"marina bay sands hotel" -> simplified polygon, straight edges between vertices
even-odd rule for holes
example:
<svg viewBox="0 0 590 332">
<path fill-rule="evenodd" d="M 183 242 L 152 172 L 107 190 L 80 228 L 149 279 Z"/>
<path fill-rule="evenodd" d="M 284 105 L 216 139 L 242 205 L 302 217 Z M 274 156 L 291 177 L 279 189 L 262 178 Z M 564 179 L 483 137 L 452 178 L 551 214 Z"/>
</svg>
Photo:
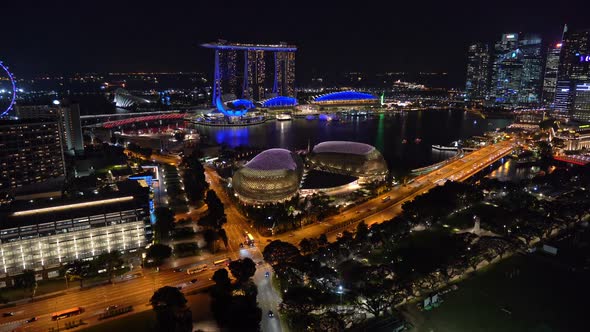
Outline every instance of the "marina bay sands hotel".
<svg viewBox="0 0 590 332">
<path fill-rule="evenodd" d="M 218 97 L 225 101 L 239 98 L 258 101 L 279 96 L 295 97 L 295 58 L 296 46 L 284 43 L 276 44 L 255 44 L 229 43 L 223 40 L 217 42 L 202 44 L 202 47 L 214 49 L 214 77 L 212 101 L 214 105 Z M 267 66 L 267 63 L 274 63 L 274 66 Z"/>
</svg>

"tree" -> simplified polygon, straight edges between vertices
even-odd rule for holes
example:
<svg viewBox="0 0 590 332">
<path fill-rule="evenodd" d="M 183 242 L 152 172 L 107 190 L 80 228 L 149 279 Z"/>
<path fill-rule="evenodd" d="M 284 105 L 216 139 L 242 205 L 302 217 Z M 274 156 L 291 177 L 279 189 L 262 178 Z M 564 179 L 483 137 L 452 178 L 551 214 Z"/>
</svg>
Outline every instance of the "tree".
<svg viewBox="0 0 590 332">
<path fill-rule="evenodd" d="M 224 205 L 223 204 L 217 195 L 214 190 L 208 190 L 206 194 L 205 201 L 207 205 L 208 209 L 208 214 L 212 219 L 214 228 L 221 228 L 226 221 L 224 209 Z"/>
<path fill-rule="evenodd" d="M 192 331 L 192 315 L 190 310 L 186 305 L 187 301 L 183 293 L 175 287 L 165 286 L 156 291 L 150 299 L 150 303 L 153 309 L 156 313 L 158 331 L 185 332 Z"/>
<path fill-rule="evenodd" d="M 217 322 L 221 325 L 225 323 L 229 318 L 229 314 L 228 309 L 231 302 L 231 280 L 230 280 L 226 269 L 220 269 L 215 271 L 211 279 L 216 283 L 210 290 L 211 300 L 211 310 Z"/>
<path fill-rule="evenodd" d="M 300 241 L 299 246 L 304 254 L 312 251 L 311 247 L 312 245 L 310 240 L 306 238 L 305 238 Z"/>
<path fill-rule="evenodd" d="M 218 234 L 219 238 L 223 241 L 226 249 L 228 249 L 228 237 L 226 233 L 225 229 L 221 228 L 223 229 L 219 229 Z"/>
<path fill-rule="evenodd" d="M 328 242 L 326 234 L 321 234 L 318 238 L 318 243 L 320 246 L 324 246 L 328 244 Z"/>
<path fill-rule="evenodd" d="M 96 260 L 96 264 L 99 269 L 106 269 L 109 278 L 109 282 L 112 282 L 112 278 L 114 274 L 114 272 L 124 264 L 121 253 L 118 251 L 113 251 L 109 252 L 104 252 L 99 255 Z"/>
<path fill-rule="evenodd" d="M 355 240 L 357 240 L 357 242 L 362 242 L 366 240 L 367 240 L 369 234 L 369 230 L 367 225 L 364 220 L 358 224 L 356 229 Z"/>
<path fill-rule="evenodd" d="M 172 249 L 170 246 L 162 244 L 156 243 L 157 244 L 152 244 L 148 249 L 146 257 L 154 259 L 155 265 L 159 265 L 163 262 L 162 261 L 170 257 L 172 253 Z"/>
<path fill-rule="evenodd" d="M 25 291 L 29 290 L 31 293 L 31 298 L 35 297 L 34 296 L 34 290 L 36 289 L 37 283 L 34 270 L 26 269 L 24 269 L 22 274 L 16 277 L 14 281 L 16 287 L 19 288 L 23 289 L 23 291 Z"/>
<path fill-rule="evenodd" d="M 175 219 L 174 212 L 170 209 L 166 207 L 159 207 L 155 209 L 154 213 L 156 221 L 154 226 L 155 230 L 155 237 L 157 241 L 169 238 L 170 232 L 174 229 L 175 225 Z"/>
<path fill-rule="evenodd" d="M 238 281 L 238 282 L 243 283 L 250 279 L 254 274 L 256 270 L 256 266 L 252 259 L 248 258 L 243 258 L 245 259 L 235 260 L 229 263 L 229 268 L 232 274 Z"/>
<path fill-rule="evenodd" d="M 192 154 L 183 158 L 182 164 L 185 168 L 183 176 L 185 187 L 185 191 L 189 200 L 193 205 L 202 200 L 209 185 L 206 181 L 204 168 L 199 160 L 200 156 L 198 152 L 193 151 Z"/>
<path fill-rule="evenodd" d="M 264 249 L 263 254 L 264 260 L 268 262 L 272 265 L 275 265 L 280 262 L 290 262 L 301 256 L 299 250 L 293 245 L 289 243 L 278 240 L 275 240 L 268 244 Z"/>
<path fill-rule="evenodd" d="M 80 287 L 83 287 L 83 281 L 86 276 L 87 272 L 88 263 L 85 263 L 81 260 L 76 260 L 66 265 L 65 277 L 69 281 L 80 280 Z"/>
<path fill-rule="evenodd" d="M 354 274 L 361 276 L 360 279 L 352 283 L 352 291 L 356 296 L 355 303 L 360 307 L 377 317 L 379 317 L 387 308 L 391 307 L 401 300 L 403 296 L 395 282 L 393 273 L 389 267 L 383 266 L 373 266 L 359 267 L 360 271 Z"/>
<path fill-rule="evenodd" d="M 219 233 L 212 229 L 206 229 L 203 234 L 205 240 L 209 246 L 210 252 L 215 253 L 217 249 L 216 247 L 216 243 L 219 238 Z"/>
</svg>

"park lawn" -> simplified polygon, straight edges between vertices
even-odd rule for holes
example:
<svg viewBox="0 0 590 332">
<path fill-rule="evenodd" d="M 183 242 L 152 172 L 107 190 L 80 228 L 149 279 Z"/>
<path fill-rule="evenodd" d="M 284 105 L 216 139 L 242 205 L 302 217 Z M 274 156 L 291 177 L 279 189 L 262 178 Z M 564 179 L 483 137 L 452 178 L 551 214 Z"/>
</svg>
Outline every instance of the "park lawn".
<svg viewBox="0 0 590 332">
<path fill-rule="evenodd" d="M 462 229 L 474 227 L 474 221 L 473 216 L 476 215 L 480 217 L 481 221 L 481 228 L 487 228 L 486 225 L 489 224 L 495 226 L 505 222 L 506 218 L 510 218 L 509 212 L 500 207 L 494 206 L 495 205 L 480 203 L 464 211 L 459 212 L 448 217 L 444 222 L 452 228 Z"/>
<path fill-rule="evenodd" d="M 459 283 L 459 290 L 444 295 L 444 301 L 438 308 L 424 312 L 414 310 L 416 304 L 411 304 L 408 310 L 416 327 L 411 332 L 490 332 L 494 331 L 511 332 L 588 331 L 587 312 L 584 303 L 590 294 L 590 287 L 587 282 L 589 275 L 571 272 L 558 266 L 554 259 L 537 254 L 529 256 L 515 255 L 504 261 L 478 272 L 476 276 Z"/>
</svg>

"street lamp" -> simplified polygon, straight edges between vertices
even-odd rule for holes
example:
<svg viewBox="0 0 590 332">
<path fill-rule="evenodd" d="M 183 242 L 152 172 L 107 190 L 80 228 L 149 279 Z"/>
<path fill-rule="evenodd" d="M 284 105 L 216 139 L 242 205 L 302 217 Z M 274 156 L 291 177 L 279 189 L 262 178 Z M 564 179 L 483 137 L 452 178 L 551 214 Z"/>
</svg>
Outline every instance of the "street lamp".
<svg viewBox="0 0 590 332">
<path fill-rule="evenodd" d="M 344 293 L 343 287 L 344 286 L 340 285 L 339 284 L 337 292 L 340 296 L 340 306 L 342 306 L 342 297 L 343 291 Z"/>
</svg>

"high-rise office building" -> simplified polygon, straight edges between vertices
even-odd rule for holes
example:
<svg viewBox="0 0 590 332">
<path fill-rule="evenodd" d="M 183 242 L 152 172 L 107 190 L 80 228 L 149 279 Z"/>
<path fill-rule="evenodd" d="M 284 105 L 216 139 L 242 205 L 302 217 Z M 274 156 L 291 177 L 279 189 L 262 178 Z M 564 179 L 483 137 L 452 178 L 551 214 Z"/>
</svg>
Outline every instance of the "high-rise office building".
<svg viewBox="0 0 590 332">
<path fill-rule="evenodd" d="M 586 83 L 582 84 L 577 84 L 575 94 L 573 105 L 573 112 L 572 117 L 576 120 L 586 122 L 590 122 L 590 83 Z"/>
<path fill-rule="evenodd" d="M 522 54 L 522 70 L 520 86 L 518 93 L 518 100 L 519 104 L 538 104 L 541 100 L 541 92 L 543 72 L 542 50 L 541 37 L 535 34 L 525 34 L 519 41 L 519 50 Z"/>
<path fill-rule="evenodd" d="M 590 77 L 590 62 L 580 60 L 580 55 L 590 55 L 590 29 L 580 30 L 574 30 L 570 29 L 566 26 L 564 29 L 558 76 L 559 79 L 572 80 L 577 80 L 581 81 L 586 80 Z"/>
<path fill-rule="evenodd" d="M 63 150 L 61 123 L 56 119 L 22 119 L 20 120 L 0 120 L 0 192 L 17 192 L 37 184 L 54 180 L 61 181 L 66 174 Z"/>
<path fill-rule="evenodd" d="M 467 76 L 466 83 L 466 91 L 468 100 L 483 100 L 487 96 L 489 85 L 490 59 L 489 48 L 487 44 L 481 43 L 476 43 L 469 46 L 468 51 Z"/>
<path fill-rule="evenodd" d="M 555 97 L 555 93 L 556 89 L 560 55 L 562 43 L 556 43 L 549 46 L 547 52 L 545 66 L 543 86 L 542 99 L 545 104 L 553 104 Z"/>
<path fill-rule="evenodd" d="M 586 61 L 586 55 L 590 55 L 590 29 L 578 30 L 570 29 L 566 25 L 564 28 L 558 73 L 558 79 L 554 105 L 554 109 L 558 115 L 575 115 L 574 118 L 579 118 L 582 114 L 580 110 L 575 111 L 576 95 L 577 92 L 585 93 L 585 90 L 578 90 L 578 87 L 590 82 L 590 61 Z"/>
<path fill-rule="evenodd" d="M 490 90 L 493 101 L 499 104 L 509 105 L 528 104 L 533 104 L 538 103 L 540 99 L 542 80 L 542 68 L 541 39 L 538 35 L 530 34 L 521 36 L 516 33 L 508 33 L 502 35 L 501 40 L 496 43 L 494 49 L 494 58 L 492 68 L 492 78 Z"/>
<path fill-rule="evenodd" d="M 520 83 L 522 71 L 522 64 L 519 60 L 518 41 L 518 33 L 503 34 L 501 40 L 495 43 L 494 52 L 494 59 L 492 67 L 492 79 L 490 91 L 494 102 L 501 104 L 516 104 L 518 100 L 517 94 L 520 87 Z"/>
</svg>

